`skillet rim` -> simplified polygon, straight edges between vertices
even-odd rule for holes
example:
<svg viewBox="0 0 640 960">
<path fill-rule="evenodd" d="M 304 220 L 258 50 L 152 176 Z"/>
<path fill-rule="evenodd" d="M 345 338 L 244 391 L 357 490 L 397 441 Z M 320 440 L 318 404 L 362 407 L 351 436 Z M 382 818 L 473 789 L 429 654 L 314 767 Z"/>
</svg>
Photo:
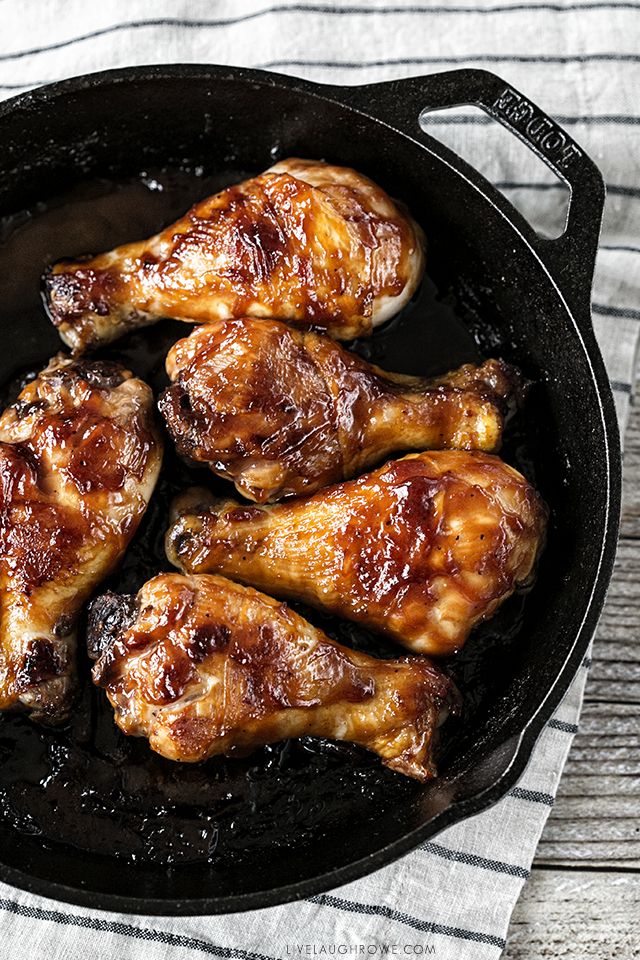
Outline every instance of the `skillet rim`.
<svg viewBox="0 0 640 960">
<path fill-rule="evenodd" d="M 473 190 L 477 191 L 515 232 L 554 289 L 576 333 L 588 364 L 597 399 L 604 440 L 603 456 L 606 464 L 606 511 L 602 524 L 597 565 L 581 623 L 576 626 L 561 669 L 538 707 L 519 732 L 493 751 L 510 754 L 505 766 L 490 787 L 470 797 L 455 802 L 423 824 L 389 844 L 340 868 L 275 888 L 236 895 L 181 899 L 124 896 L 84 889 L 30 875 L 0 862 L 0 880 L 29 892 L 81 906 L 124 913 L 167 916 L 219 914 L 264 908 L 313 896 L 368 875 L 390 863 L 449 826 L 491 807 L 517 783 L 526 768 L 532 748 L 582 663 L 601 613 L 613 568 L 617 544 L 621 497 L 621 457 L 618 424 L 611 388 L 589 317 L 577 319 L 578 308 L 569 304 L 551 265 L 545 261 L 543 245 L 529 224 L 481 174 L 438 141 L 422 131 L 420 140 L 394 125 L 350 100 L 350 92 L 383 87 L 386 83 L 342 86 L 322 84 L 287 75 L 240 67 L 179 63 L 128 67 L 95 72 L 48 84 L 11 98 L 0 104 L 0 122 L 10 115 L 87 89 L 143 80 L 199 80 L 213 83 L 222 79 L 289 89 L 300 94 L 335 103 L 387 128 L 396 136 L 406 138 L 452 169 Z M 389 80 L 386 84 L 401 88 L 404 80 Z"/>
</svg>

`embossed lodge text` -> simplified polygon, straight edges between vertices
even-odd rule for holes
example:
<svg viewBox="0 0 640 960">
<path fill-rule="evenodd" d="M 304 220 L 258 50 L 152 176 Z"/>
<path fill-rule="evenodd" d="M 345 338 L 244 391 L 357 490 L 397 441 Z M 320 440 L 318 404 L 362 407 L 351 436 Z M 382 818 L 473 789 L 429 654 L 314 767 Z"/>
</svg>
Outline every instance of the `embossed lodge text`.
<svg viewBox="0 0 640 960">
<path fill-rule="evenodd" d="M 507 120 L 537 146 L 541 153 L 561 169 L 566 169 L 581 155 L 581 151 L 575 144 L 568 142 L 568 138 L 551 119 L 542 114 L 525 98 L 510 87 L 506 87 L 493 104 L 493 110 Z"/>
</svg>

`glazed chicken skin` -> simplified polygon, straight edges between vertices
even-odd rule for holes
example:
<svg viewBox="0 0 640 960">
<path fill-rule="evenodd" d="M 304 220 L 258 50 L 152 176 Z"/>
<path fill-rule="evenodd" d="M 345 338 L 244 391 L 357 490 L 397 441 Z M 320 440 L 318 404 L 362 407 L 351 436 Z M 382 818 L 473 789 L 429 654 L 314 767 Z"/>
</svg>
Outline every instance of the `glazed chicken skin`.
<svg viewBox="0 0 640 960">
<path fill-rule="evenodd" d="M 500 445 L 505 417 L 514 409 L 523 389 L 522 377 L 503 361 L 489 360 L 479 366 L 468 364 L 433 381 L 383 372 L 323 334 L 292 328 L 277 320 L 240 319 L 219 321 L 196 328 L 190 336 L 174 344 L 165 363 L 172 385 L 163 394 L 158 404 L 179 451 L 190 460 L 207 463 L 214 472 L 233 481 L 241 494 L 256 502 L 273 501 L 285 496 L 311 493 L 328 484 L 353 477 L 397 451 L 415 449 L 460 448 L 495 451 Z"/>
<path fill-rule="evenodd" d="M 356 171 L 315 161 L 288 158 L 261 174 L 195 204 L 183 218 L 148 240 L 127 244 L 91 259 L 58 261 L 44 277 L 44 295 L 50 316 L 64 341 L 77 353 L 119 337 L 129 330 L 167 317 L 197 323 L 241 316 L 274 317 L 321 327 L 340 340 L 370 333 L 373 327 L 394 315 L 407 303 L 420 282 L 424 267 L 423 236 L 419 227 L 377 185 Z"/>
<path fill-rule="evenodd" d="M 424 781 L 436 775 L 431 751 L 436 728 L 457 701 L 452 682 L 427 659 L 412 657 L 384 662 L 338 645 L 286 606 L 261 593 L 217 576 L 187 576 L 162 574 L 143 585 L 137 597 L 108 594 L 95 600 L 90 611 L 88 636 L 90 656 L 99 657 L 93 669 L 93 682 L 105 689 L 115 712 L 115 721 L 124 733 L 148 738 L 153 750 L 174 761 L 197 762 L 218 754 L 244 755 L 263 744 L 306 735 L 353 742 L 378 754 L 389 768 Z"/>
<path fill-rule="evenodd" d="M 22 391 L 17 401 L 0 416 L 0 710 L 23 708 L 35 719 L 52 723 L 66 719 L 72 702 L 76 678 L 76 619 L 82 604 L 119 560 L 143 516 L 160 470 L 161 444 L 153 419 L 153 398 L 150 389 L 117 364 L 81 362 L 58 356 Z"/>
<path fill-rule="evenodd" d="M 186 573 L 220 573 L 280 597 L 298 599 L 382 632 L 420 654 L 445 655 L 459 650 L 478 621 L 490 616 L 515 589 L 529 582 L 544 539 L 547 510 L 537 492 L 518 472 L 494 456 L 478 452 L 438 451 L 404 457 L 358 479 L 335 485 L 314 495 L 271 506 L 242 506 L 232 501 L 207 504 L 208 492 L 195 490 L 176 504 L 177 519 L 167 533 L 166 544 L 169 560 Z"/>
</svg>

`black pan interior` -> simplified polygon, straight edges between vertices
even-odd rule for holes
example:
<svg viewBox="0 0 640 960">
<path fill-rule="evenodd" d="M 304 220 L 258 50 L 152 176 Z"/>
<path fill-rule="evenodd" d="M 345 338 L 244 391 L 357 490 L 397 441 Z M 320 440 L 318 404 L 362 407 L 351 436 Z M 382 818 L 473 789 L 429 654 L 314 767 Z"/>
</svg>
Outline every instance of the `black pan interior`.
<svg viewBox="0 0 640 960">
<path fill-rule="evenodd" d="M 454 802 L 490 787 L 502 770 L 500 750 L 537 711 L 561 669 L 586 611 L 599 560 L 606 517 L 607 479 L 599 401 L 588 358 L 562 299 L 511 226 L 441 161 L 344 107 L 282 87 L 218 77 L 215 85 L 188 74 L 79 91 L 0 117 L 0 268 L 3 402 L 61 346 L 40 305 L 38 283 L 43 266 L 61 256 L 96 251 L 151 233 L 172 220 L 198 198 L 288 155 L 319 157 L 357 167 L 409 204 L 429 240 L 428 277 L 410 307 L 370 340 L 355 343 L 353 348 L 389 369 L 428 375 L 483 356 L 501 356 L 518 364 L 533 382 L 526 408 L 509 431 L 502 455 L 536 483 L 552 508 L 551 530 L 538 581 L 530 595 L 511 598 L 497 617 L 477 631 L 462 654 L 447 664 L 464 694 L 464 712 L 442 736 L 440 764 L 443 778 L 427 788 L 382 769 L 375 758 L 348 746 L 304 740 L 267 747 L 246 760 L 217 759 L 194 766 L 173 765 L 117 731 L 103 695 L 86 681 L 74 720 L 66 730 L 46 731 L 17 716 L 0 718 L 0 847 L 4 864 L 19 871 L 40 889 L 57 882 L 75 890 L 67 896 L 107 905 L 104 895 L 153 900 L 157 910 L 223 908 L 283 887 L 320 877 L 365 857 L 373 858 L 416 828 L 456 818 Z M 131 593 L 166 564 L 161 544 L 170 496 L 192 481 L 224 484 L 181 464 L 168 443 L 162 480 L 121 570 L 104 586 Z M 189 329 L 168 321 L 129 337 L 105 353 L 123 361 L 158 390 L 166 383 L 162 361 L 169 345 Z M 307 617 L 338 639 L 380 655 L 398 654 L 397 648 L 343 622 L 300 608 Z M 81 672 L 88 675 L 88 664 L 81 651 Z"/>
</svg>

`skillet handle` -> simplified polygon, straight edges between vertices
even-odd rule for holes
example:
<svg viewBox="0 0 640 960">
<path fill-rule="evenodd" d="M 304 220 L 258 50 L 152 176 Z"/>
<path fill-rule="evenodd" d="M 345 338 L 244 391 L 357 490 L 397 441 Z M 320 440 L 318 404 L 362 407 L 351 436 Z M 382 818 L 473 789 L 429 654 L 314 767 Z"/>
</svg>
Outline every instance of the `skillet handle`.
<svg viewBox="0 0 640 960">
<path fill-rule="evenodd" d="M 590 297 L 605 197 L 605 186 L 599 169 L 570 136 L 538 107 L 499 77 L 484 70 L 463 69 L 424 76 L 345 89 L 347 102 L 415 139 L 427 138 L 420 126 L 420 116 L 427 111 L 465 105 L 475 105 L 506 127 L 536 153 L 571 190 L 564 233 L 558 239 L 543 239 L 529 227 L 529 239 L 565 295 L 570 297 L 572 305 L 590 325 Z M 469 179 L 482 186 L 485 182 L 480 175 L 451 151 L 445 149 L 448 161 Z"/>
</svg>

